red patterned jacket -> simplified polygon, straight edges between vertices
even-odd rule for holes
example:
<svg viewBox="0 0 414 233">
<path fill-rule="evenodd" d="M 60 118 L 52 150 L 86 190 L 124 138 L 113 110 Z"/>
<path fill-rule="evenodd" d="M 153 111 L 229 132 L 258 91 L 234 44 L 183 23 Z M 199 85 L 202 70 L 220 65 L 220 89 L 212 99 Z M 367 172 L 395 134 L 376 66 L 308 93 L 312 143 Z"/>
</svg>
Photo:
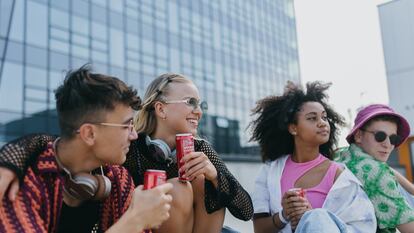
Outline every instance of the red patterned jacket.
<svg viewBox="0 0 414 233">
<path fill-rule="evenodd" d="M 36 162 L 28 169 L 20 188 L 17 198 L 14 202 L 9 201 L 8 198 L 3 198 L 0 208 L 0 232 L 34 232 L 38 233 L 42 232 L 56 232 L 63 200 L 63 190 L 64 174 L 58 169 L 51 141 L 47 147 L 38 158 Z M 105 174 L 111 181 L 112 187 L 110 196 L 102 203 L 100 214 L 99 229 L 105 231 L 118 220 L 127 209 L 131 200 L 134 187 L 133 182 L 126 169 L 120 166 L 108 166 L 104 168 Z"/>
</svg>

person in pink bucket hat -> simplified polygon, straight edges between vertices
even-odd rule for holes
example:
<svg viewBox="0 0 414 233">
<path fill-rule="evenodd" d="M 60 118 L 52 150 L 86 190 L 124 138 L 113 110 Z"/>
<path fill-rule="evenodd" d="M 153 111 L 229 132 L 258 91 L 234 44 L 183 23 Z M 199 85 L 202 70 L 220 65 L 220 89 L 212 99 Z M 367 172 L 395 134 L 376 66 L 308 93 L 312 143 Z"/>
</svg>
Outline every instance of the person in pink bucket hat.
<svg viewBox="0 0 414 233">
<path fill-rule="evenodd" d="M 406 140 L 410 133 L 410 126 L 406 119 L 388 106 L 383 104 L 373 104 L 365 107 L 360 110 L 357 115 L 354 122 L 354 126 L 347 136 L 346 139 L 350 146 L 338 149 L 335 153 L 334 157 L 337 161 L 342 162 L 348 167 L 361 182 L 364 189 L 374 206 L 378 225 L 377 232 L 394 232 L 396 228 L 402 233 L 411 232 L 414 228 L 414 211 L 405 197 L 404 190 L 400 185 L 409 190 L 414 190 L 413 185 L 399 173 L 394 170 L 386 163 L 392 151 L 399 146 Z"/>
</svg>

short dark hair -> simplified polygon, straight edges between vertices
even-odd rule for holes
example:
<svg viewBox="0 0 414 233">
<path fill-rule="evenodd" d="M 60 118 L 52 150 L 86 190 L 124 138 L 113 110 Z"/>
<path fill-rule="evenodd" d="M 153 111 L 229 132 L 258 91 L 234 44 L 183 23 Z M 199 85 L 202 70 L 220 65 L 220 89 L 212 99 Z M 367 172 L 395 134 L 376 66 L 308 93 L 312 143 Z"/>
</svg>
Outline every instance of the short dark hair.
<svg viewBox="0 0 414 233">
<path fill-rule="evenodd" d="M 128 86 L 122 81 L 115 77 L 105 75 L 101 74 L 91 73 L 90 65 L 86 64 L 78 69 L 70 71 L 67 74 L 62 85 L 55 90 L 56 105 L 61 133 L 61 137 L 69 138 L 73 137 L 80 126 L 84 123 L 101 121 L 105 112 L 114 110 L 116 104 L 120 103 L 131 107 L 135 110 L 139 110 L 141 105 L 141 100 L 137 95 L 137 91 L 130 86 Z"/>
<path fill-rule="evenodd" d="M 253 132 L 250 140 L 259 142 L 261 150 L 262 161 L 272 161 L 277 159 L 284 155 L 292 154 L 294 149 L 294 143 L 293 136 L 288 132 L 288 127 L 290 123 L 297 124 L 297 114 L 305 102 L 318 102 L 323 106 L 326 112 L 331 131 L 328 142 L 320 146 L 319 150 L 321 154 L 328 158 L 332 159 L 333 146 L 337 144 L 338 136 L 338 126 L 344 126 L 344 118 L 334 111 L 326 102 L 327 96 L 325 92 L 330 86 L 330 83 L 326 84 L 316 81 L 307 83 L 306 88 L 306 94 L 299 85 L 290 82 L 286 85 L 284 94 L 280 96 L 268 96 L 258 101 L 256 106 L 253 110 L 252 115 L 257 115 L 256 119 L 252 121 L 249 125 Z"/>
<path fill-rule="evenodd" d="M 374 117 L 365 123 L 360 129 L 365 130 L 374 122 L 380 121 L 384 121 L 394 123 L 396 124 L 397 128 L 400 128 L 400 119 L 398 117 L 391 115 L 386 114 L 384 115 L 379 115 Z"/>
</svg>

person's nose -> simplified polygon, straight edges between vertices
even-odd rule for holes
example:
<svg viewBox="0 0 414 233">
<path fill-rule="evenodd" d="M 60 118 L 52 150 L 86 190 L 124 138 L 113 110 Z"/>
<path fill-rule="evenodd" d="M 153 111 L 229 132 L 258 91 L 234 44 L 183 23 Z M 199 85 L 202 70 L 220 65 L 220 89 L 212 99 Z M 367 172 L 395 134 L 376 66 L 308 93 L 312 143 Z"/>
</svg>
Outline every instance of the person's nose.
<svg viewBox="0 0 414 233">
<path fill-rule="evenodd" d="M 322 127 L 320 128 L 325 127 L 326 127 L 328 123 L 327 120 L 326 120 L 323 118 L 319 118 L 318 125 L 318 127 Z"/>
<path fill-rule="evenodd" d="M 200 116 L 201 117 L 203 113 L 203 111 L 201 107 L 201 105 L 197 105 L 197 107 L 193 108 L 193 111 L 191 111 L 195 114 Z"/>
<path fill-rule="evenodd" d="M 135 140 L 138 138 L 138 134 L 136 130 L 133 128 L 131 132 L 129 134 L 129 138 L 128 138 L 130 141 Z"/>
<path fill-rule="evenodd" d="M 386 138 L 381 144 L 382 145 L 386 148 L 392 147 L 393 145 L 391 143 L 390 138 L 388 135 Z"/>
</svg>

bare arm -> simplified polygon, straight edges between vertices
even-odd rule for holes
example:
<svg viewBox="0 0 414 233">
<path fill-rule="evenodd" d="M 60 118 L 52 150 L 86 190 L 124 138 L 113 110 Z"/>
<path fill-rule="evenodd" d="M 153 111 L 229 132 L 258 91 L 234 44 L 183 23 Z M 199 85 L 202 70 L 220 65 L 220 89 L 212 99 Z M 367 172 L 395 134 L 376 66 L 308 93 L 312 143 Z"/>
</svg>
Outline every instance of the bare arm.
<svg viewBox="0 0 414 233">
<path fill-rule="evenodd" d="M 284 227 L 284 225 L 279 218 L 278 212 L 272 216 L 266 216 L 266 214 L 263 214 L 265 216 L 260 216 L 261 214 L 255 214 L 253 218 L 254 230 L 255 233 L 273 233 L 280 230 Z"/>
<path fill-rule="evenodd" d="M 408 192 L 412 195 L 414 195 L 414 184 L 413 184 L 405 177 L 400 173 L 394 169 L 390 167 L 392 170 L 399 184 Z"/>
<path fill-rule="evenodd" d="M 0 201 L 7 192 L 7 195 L 10 201 L 14 201 L 16 198 L 19 188 L 19 181 L 16 175 L 11 169 L 3 167 L 0 167 Z"/>
<path fill-rule="evenodd" d="M 403 224 L 397 226 L 397 229 L 402 233 L 412 233 L 414 228 L 414 222 L 411 222 Z"/>
</svg>

